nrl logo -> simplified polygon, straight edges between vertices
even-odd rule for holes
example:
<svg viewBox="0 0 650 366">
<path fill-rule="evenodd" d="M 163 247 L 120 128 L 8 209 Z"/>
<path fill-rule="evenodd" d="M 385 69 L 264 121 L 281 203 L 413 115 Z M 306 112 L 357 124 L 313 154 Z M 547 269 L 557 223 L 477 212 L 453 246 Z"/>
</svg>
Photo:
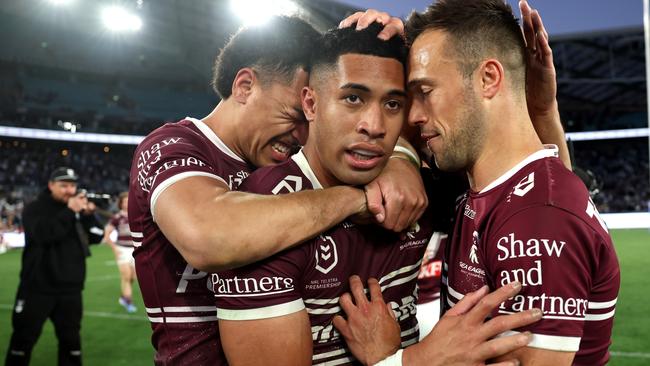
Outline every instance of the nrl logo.
<svg viewBox="0 0 650 366">
<path fill-rule="evenodd" d="M 326 274 L 334 268 L 338 262 L 338 255 L 336 245 L 334 241 L 331 236 L 323 236 L 322 234 L 316 244 L 317 246 L 315 254 L 316 264 L 315 269 L 319 271 L 324 274 Z"/>
</svg>

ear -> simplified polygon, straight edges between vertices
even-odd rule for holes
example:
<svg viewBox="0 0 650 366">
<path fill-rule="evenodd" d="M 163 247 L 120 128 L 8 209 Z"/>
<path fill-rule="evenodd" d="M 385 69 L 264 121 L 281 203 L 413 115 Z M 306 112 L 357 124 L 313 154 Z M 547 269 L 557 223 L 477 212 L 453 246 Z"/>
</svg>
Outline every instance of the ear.
<svg viewBox="0 0 650 366">
<path fill-rule="evenodd" d="M 238 102 L 242 104 L 245 104 L 249 96 L 252 94 L 253 86 L 258 82 L 257 77 L 253 69 L 249 68 L 241 68 L 237 73 L 234 78 L 232 88 L 232 92 L 231 96 Z"/>
<path fill-rule="evenodd" d="M 308 86 L 305 86 L 301 91 L 301 99 L 303 111 L 308 122 L 314 122 L 316 111 L 316 94 L 314 90 Z"/>
<path fill-rule="evenodd" d="M 478 70 L 479 74 L 480 89 L 482 96 L 488 99 L 492 99 L 504 87 L 504 78 L 505 76 L 502 64 L 497 59 L 489 59 L 481 63 Z"/>
</svg>

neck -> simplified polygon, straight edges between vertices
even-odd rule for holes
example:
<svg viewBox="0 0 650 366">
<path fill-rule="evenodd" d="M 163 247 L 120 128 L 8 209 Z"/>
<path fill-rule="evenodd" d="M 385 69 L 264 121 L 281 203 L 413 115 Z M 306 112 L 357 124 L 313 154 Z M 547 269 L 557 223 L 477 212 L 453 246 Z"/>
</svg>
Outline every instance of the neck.
<svg viewBox="0 0 650 366">
<path fill-rule="evenodd" d="M 323 165 L 319 157 L 319 153 L 314 138 L 310 136 L 307 141 L 302 150 L 302 151 L 311 169 L 323 188 L 326 188 L 343 184 Z"/>
<path fill-rule="evenodd" d="M 239 157 L 247 161 L 245 157 L 244 150 L 240 133 L 244 124 L 238 111 L 232 100 L 223 100 L 202 120 L 219 138 L 223 143 Z"/>
<path fill-rule="evenodd" d="M 474 163 L 467 170 L 470 186 L 473 191 L 478 192 L 482 190 L 495 180 L 507 172 L 527 157 L 537 151 L 541 150 L 543 146 L 532 125 L 524 100 L 522 108 L 507 108 L 495 109 L 495 112 L 488 116 L 488 128 L 483 147 Z"/>
</svg>

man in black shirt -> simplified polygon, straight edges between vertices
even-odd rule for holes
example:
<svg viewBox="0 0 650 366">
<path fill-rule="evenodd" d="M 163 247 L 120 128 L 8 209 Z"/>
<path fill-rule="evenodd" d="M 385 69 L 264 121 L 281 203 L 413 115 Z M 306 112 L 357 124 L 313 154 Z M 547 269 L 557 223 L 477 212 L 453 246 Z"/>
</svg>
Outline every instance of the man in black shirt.
<svg viewBox="0 0 650 366">
<path fill-rule="evenodd" d="M 25 208 L 23 215 L 25 232 L 25 241 L 20 278 L 12 320 L 13 331 L 6 358 L 6 365 L 27 365 L 30 359 L 31 351 L 41 332 L 43 324 L 48 317 L 52 320 L 59 343 L 58 365 L 81 365 L 80 331 L 82 312 L 82 293 L 85 277 L 86 257 L 90 255 L 88 244 L 100 242 L 103 232 L 93 214 L 96 206 L 86 198 L 85 192 L 77 193 L 77 175 L 73 169 L 62 167 L 54 170 L 51 174 L 47 189 Z"/>
</svg>

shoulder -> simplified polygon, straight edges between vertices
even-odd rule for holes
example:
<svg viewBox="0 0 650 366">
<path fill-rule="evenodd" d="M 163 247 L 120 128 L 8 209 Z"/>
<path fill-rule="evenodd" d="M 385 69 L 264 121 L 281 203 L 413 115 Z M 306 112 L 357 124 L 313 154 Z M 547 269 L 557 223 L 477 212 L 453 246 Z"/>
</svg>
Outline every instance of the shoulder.
<svg viewBox="0 0 650 366">
<path fill-rule="evenodd" d="M 238 190 L 256 193 L 269 193 L 276 194 L 296 192 L 306 189 L 312 189 L 311 185 L 306 177 L 302 173 L 293 160 L 289 160 L 277 165 L 264 167 L 256 170 L 245 180 Z"/>
</svg>

